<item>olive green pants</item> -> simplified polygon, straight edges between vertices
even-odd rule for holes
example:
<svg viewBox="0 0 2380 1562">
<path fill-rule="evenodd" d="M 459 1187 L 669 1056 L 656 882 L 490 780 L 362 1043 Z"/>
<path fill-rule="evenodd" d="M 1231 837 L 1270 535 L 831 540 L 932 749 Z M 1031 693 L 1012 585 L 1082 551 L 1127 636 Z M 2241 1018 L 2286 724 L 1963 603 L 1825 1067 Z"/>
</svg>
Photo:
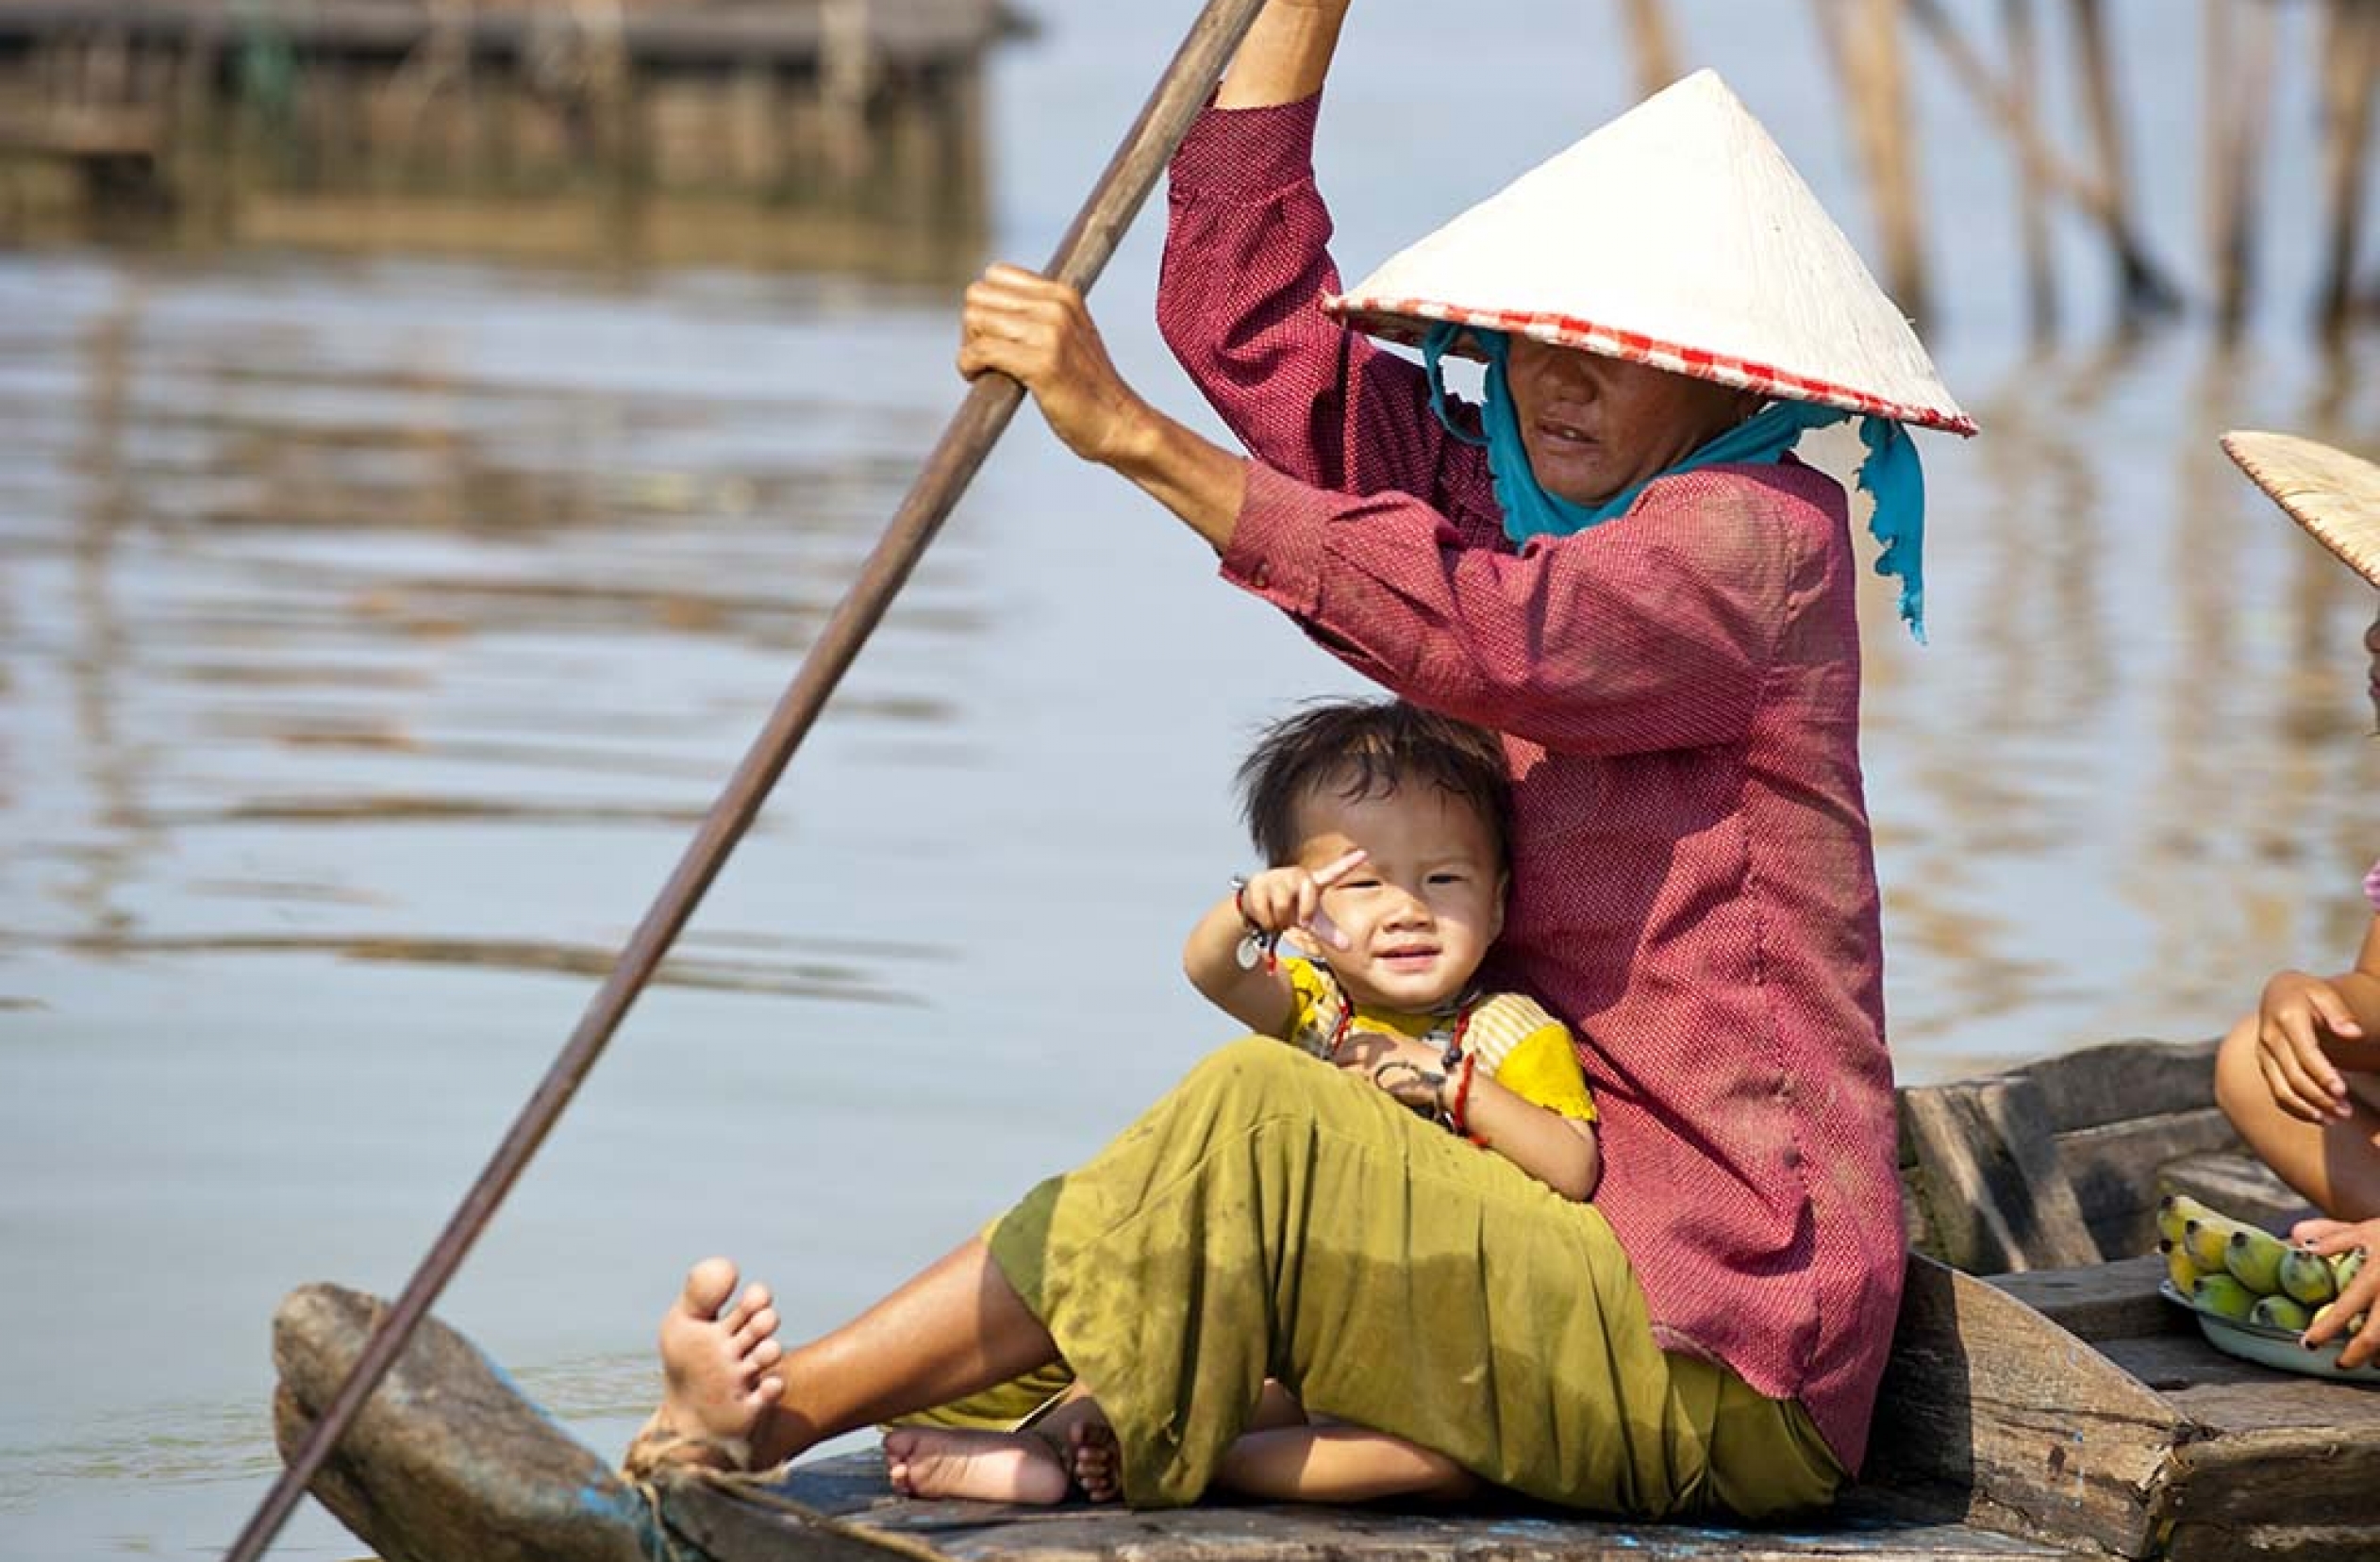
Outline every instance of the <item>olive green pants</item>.
<svg viewBox="0 0 2380 1562">
<path fill-rule="evenodd" d="M 1254 1037 L 1221 1049 L 1082 1169 L 1041 1184 L 989 1230 L 991 1255 L 1115 1426 L 1125 1498 L 1143 1507 L 1189 1504 L 1200 1495 L 1272 1376 L 1315 1412 L 1396 1436 L 1452 1457 L 1482 1479 L 1540 1499 L 1610 1514 L 1653 1518 L 1722 1512 L 1760 1519 L 1824 1506 L 1843 1477 L 1804 1410 L 1759 1395 L 1731 1371 L 1657 1347 L 1634 1270 L 1598 1210 L 1559 1197 L 1505 1160 L 1421 1120 L 1377 1089 L 1279 1042 Z"/>
</svg>

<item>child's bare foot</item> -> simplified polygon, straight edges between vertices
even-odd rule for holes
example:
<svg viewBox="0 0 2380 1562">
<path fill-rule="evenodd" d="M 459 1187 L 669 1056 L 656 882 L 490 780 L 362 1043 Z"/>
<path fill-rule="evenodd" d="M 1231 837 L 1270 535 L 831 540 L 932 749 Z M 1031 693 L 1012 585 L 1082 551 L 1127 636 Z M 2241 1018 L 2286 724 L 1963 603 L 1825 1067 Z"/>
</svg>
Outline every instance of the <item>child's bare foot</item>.
<svg viewBox="0 0 2380 1562">
<path fill-rule="evenodd" d="M 737 1270 L 730 1260 L 712 1257 L 691 1268 L 681 1294 L 662 1319 L 658 1337 L 665 1381 L 663 1403 L 629 1449 L 626 1463 L 632 1471 L 662 1464 L 693 1463 L 738 1468 L 749 1463 L 751 1435 L 782 1394 L 783 1380 L 770 1371 L 782 1360 L 782 1347 L 774 1336 L 779 1321 L 766 1286 L 747 1286 L 731 1307 L 726 1304 L 736 1289 Z"/>
<path fill-rule="evenodd" d="M 1117 1467 L 1117 1442 L 1111 1426 L 1103 1419 L 1086 1419 L 1068 1427 L 1068 1462 L 1074 1483 L 1091 1503 L 1112 1503 L 1122 1497 Z"/>
<path fill-rule="evenodd" d="M 952 1498 L 1048 1505 L 1063 1502 L 1069 1487 L 1066 1467 L 1052 1445 L 1029 1432 L 1009 1433 L 957 1428 L 897 1427 L 886 1433 L 883 1443 L 888 1478 L 895 1492 L 905 1497 L 931 1499 Z"/>
</svg>

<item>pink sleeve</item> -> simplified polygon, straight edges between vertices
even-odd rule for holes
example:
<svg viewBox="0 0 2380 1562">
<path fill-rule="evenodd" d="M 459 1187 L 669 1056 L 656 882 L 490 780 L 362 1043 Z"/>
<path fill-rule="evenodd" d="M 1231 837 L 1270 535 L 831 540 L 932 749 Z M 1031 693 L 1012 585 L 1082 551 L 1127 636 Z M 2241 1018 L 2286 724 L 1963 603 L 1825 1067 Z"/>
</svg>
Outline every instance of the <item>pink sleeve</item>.
<svg viewBox="0 0 2380 1562">
<path fill-rule="evenodd" d="M 2376 914 L 2380 914 L 2380 863 L 2375 863 L 2365 880 L 2364 888 L 2368 902 L 2372 905 Z"/>
<path fill-rule="evenodd" d="M 1653 485 L 1627 515 L 1589 531 L 1512 552 L 1470 546 L 1443 518 L 1407 495 L 1338 496 L 1256 463 L 1223 573 L 1293 615 L 1325 648 L 1389 689 L 1417 703 L 1560 751 L 1587 754 L 1644 753 L 1739 741 L 1748 733 L 1795 597 L 1808 590 L 1789 518 L 1797 503 L 1745 468 L 1713 469 Z"/>
<path fill-rule="evenodd" d="M 1466 537 L 1487 545 L 1502 529 L 1483 452 L 1449 436 L 1431 409 L 1421 368 L 1333 322 L 1320 305 L 1340 283 L 1327 248 L 1333 225 L 1315 184 L 1311 157 L 1319 97 L 1273 108 L 1235 110 L 1210 108 L 1196 122 L 1171 167 L 1169 225 L 1157 297 L 1158 326 L 1181 365 L 1237 435 L 1258 458 L 1306 482 L 1353 495 L 1398 490 L 1420 496 L 1448 514 Z"/>
</svg>

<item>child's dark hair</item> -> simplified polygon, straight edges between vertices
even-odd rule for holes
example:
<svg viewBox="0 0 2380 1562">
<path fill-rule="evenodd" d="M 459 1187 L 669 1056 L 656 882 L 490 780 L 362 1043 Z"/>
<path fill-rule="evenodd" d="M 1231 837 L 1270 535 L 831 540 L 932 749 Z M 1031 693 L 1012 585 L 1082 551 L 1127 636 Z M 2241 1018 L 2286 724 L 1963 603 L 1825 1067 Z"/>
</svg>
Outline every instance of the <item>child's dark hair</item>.
<svg viewBox="0 0 2380 1562">
<path fill-rule="evenodd" d="M 1394 700 L 1337 700 L 1315 703 L 1267 727 L 1236 774 L 1245 821 L 1257 850 L 1272 866 L 1294 862 L 1301 843 L 1298 811 L 1309 794 L 1331 786 L 1346 800 L 1390 794 L 1408 785 L 1432 785 L 1473 807 L 1489 827 L 1499 864 L 1506 861 L 1510 792 L 1501 741 L 1484 729 Z"/>
</svg>

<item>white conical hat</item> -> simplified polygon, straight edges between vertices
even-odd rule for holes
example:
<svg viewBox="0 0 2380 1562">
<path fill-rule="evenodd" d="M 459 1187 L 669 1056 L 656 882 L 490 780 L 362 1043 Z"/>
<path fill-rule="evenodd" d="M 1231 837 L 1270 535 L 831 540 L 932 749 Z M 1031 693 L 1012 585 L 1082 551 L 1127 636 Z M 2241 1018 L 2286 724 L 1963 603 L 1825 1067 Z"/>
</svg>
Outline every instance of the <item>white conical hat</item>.
<svg viewBox="0 0 2380 1562">
<path fill-rule="evenodd" d="M 2309 533 L 2375 586 L 2380 586 L 2380 466 L 2325 444 L 2300 437 L 2266 432 L 2233 431 L 2222 436 L 2222 445 L 2238 465 Z"/>
<path fill-rule="evenodd" d="M 1663 91 L 1395 258 L 1325 308 L 1373 335 L 1417 344 L 1438 321 L 1493 328 L 1763 392 L 1969 435 L 1976 426 L 1950 396 L 1915 334 L 1768 134 L 1715 73 L 1703 70 Z"/>
</svg>

